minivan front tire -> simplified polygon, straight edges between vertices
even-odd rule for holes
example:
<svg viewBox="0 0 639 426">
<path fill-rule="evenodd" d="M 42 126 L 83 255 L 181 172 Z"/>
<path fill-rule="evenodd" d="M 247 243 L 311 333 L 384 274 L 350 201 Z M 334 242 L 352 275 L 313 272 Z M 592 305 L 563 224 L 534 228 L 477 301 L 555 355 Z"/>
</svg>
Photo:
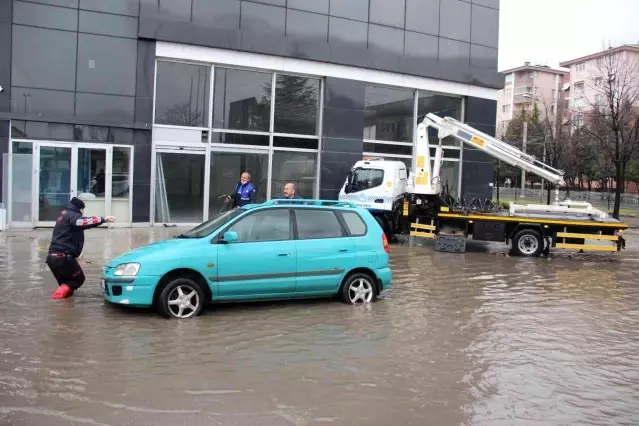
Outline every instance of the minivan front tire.
<svg viewBox="0 0 639 426">
<path fill-rule="evenodd" d="M 158 296 L 157 307 L 158 311 L 163 317 L 171 319 L 186 319 L 195 317 L 200 315 L 205 305 L 205 294 L 200 285 L 196 282 L 189 278 L 176 278 L 169 282 Z"/>
<path fill-rule="evenodd" d="M 343 302 L 351 305 L 373 303 L 376 299 L 377 295 L 375 282 L 370 275 L 362 272 L 358 272 L 347 277 L 341 288 L 341 297 Z"/>
</svg>

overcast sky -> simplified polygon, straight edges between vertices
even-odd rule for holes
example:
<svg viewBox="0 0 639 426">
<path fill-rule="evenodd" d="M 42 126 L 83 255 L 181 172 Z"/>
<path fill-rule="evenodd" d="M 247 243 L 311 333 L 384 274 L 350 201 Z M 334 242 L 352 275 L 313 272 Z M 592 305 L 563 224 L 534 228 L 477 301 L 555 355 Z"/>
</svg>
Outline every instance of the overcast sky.
<svg viewBox="0 0 639 426">
<path fill-rule="evenodd" d="M 611 42 L 613 45 L 639 43 L 639 0 L 500 0 L 499 56 L 499 71 L 523 65 L 525 61 L 556 67 L 561 62 L 600 51 Z"/>
</svg>

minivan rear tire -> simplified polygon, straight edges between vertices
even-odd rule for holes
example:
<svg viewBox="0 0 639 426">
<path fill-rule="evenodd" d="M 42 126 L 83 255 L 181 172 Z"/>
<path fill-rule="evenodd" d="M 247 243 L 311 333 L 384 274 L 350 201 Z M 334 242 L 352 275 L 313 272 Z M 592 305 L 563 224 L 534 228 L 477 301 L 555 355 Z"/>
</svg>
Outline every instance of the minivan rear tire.
<svg viewBox="0 0 639 426">
<path fill-rule="evenodd" d="M 363 272 L 357 272 L 347 277 L 342 285 L 340 295 L 343 302 L 350 305 L 365 304 L 371 303 L 375 301 L 377 297 L 377 291 L 374 279 L 370 275 Z"/>
</svg>

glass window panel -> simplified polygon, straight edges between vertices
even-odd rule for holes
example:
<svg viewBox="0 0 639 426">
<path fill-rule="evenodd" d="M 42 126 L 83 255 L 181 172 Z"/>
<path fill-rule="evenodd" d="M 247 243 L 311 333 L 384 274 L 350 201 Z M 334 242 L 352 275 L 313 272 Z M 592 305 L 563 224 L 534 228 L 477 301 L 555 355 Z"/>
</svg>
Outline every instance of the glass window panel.
<svg viewBox="0 0 639 426">
<path fill-rule="evenodd" d="M 91 33 L 124 37 L 137 38 L 138 32 L 138 19 L 134 17 L 124 16 L 94 12 L 84 11 L 80 11 L 79 22 L 80 32 L 87 32 Z"/>
<path fill-rule="evenodd" d="M 241 219 L 230 227 L 228 231 L 233 231 L 237 233 L 238 237 L 238 243 L 253 242 L 278 241 L 287 240 L 291 240 L 290 213 L 290 209 L 270 209 L 253 213 Z"/>
<path fill-rule="evenodd" d="M 345 18 L 353 19 L 361 21 L 368 21 L 369 13 L 369 0 L 330 0 L 330 15 Z"/>
<path fill-rule="evenodd" d="M 462 41 L 470 42 L 471 28 L 471 4 L 460 0 L 447 0 L 440 3 L 440 27 L 439 36 Z"/>
<path fill-rule="evenodd" d="M 370 21 L 378 24 L 401 28 L 404 28 L 405 15 L 405 0 L 394 0 L 390 1 L 386 0 L 370 0 Z"/>
<path fill-rule="evenodd" d="M 78 8 L 78 0 L 28 0 L 35 3 L 46 4 L 57 6 L 60 6 L 70 8 Z"/>
<path fill-rule="evenodd" d="M 80 117 L 100 119 L 104 121 L 121 122 L 125 122 L 130 123 L 134 122 L 134 97 L 130 97 L 110 95 L 103 95 L 84 93 L 76 93 L 76 116 Z"/>
<path fill-rule="evenodd" d="M 288 0 L 287 8 L 290 8 L 308 11 L 318 13 L 325 14 L 329 14 L 329 0 Z"/>
<path fill-rule="evenodd" d="M 361 48 L 367 48 L 368 24 L 361 22 L 335 17 L 330 17 L 329 34 L 329 43 L 339 42 L 351 44 Z"/>
<path fill-rule="evenodd" d="M 193 12 L 192 21 L 203 26 L 211 28 L 238 29 L 240 24 L 240 1 L 236 0 L 193 0 Z"/>
<path fill-rule="evenodd" d="M 458 161 L 455 162 L 451 161 L 443 161 L 440 170 L 440 182 L 443 187 L 448 187 L 449 194 L 454 198 L 458 198 L 460 196 L 459 185 L 459 172 L 460 162 Z M 433 164 L 431 161 L 431 167 Z"/>
<path fill-rule="evenodd" d="M 100 12 L 104 12 L 122 15 L 137 16 L 139 15 L 139 0 L 110 0 L 106 1 L 102 0 L 80 0 L 80 9 L 89 10 Z"/>
<path fill-rule="evenodd" d="M 155 223 L 201 223 L 203 219 L 204 177 L 205 155 L 169 153 L 157 153 L 156 185 L 155 192 L 156 196 L 155 205 Z"/>
<path fill-rule="evenodd" d="M 353 212 L 343 211 L 339 211 L 343 219 L 349 232 L 353 236 L 362 236 L 366 234 L 366 225 L 359 214 Z"/>
<path fill-rule="evenodd" d="M 209 217 L 212 217 L 226 208 L 224 201 L 225 197 L 233 192 L 243 172 L 248 172 L 251 177 L 250 181 L 256 186 L 256 201 L 259 203 L 266 201 L 266 196 L 268 172 L 268 153 L 261 154 L 255 153 L 212 152 L 210 166 L 210 185 L 209 208 Z"/>
<path fill-rule="evenodd" d="M 316 153 L 296 152 L 274 151 L 272 161 L 272 185 L 271 198 L 282 198 L 284 186 L 288 183 L 295 184 L 297 193 L 300 197 L 310 199 L 315 198 L 315 190 L 317 178 L 317 157 Z"/>
<path fill-rule="evenodd" d="M 495 9 L 499 9 L 499 4 L 500 0 L 473 0 L 472 2 L 475 4 L 481 5 L 486 7 L 490 7 Z"/>
<path fill-rule="evenodd" d="M 441 117 L 449 116 L 461 121 L 462 105 L 462 99 L 460 98 L 438 95 L 426 92 L 418 91 L 418 123 L 422 122 L 426 114 L 431 113 Z M 437 133 L 434 129 L 429 129 L 429 143 L 435 145 L 439 144 Z M 460 142 L 453 138 L 444 138 L 443 145 L 452 145 L 459 146 Z"/>
<path fill-rule="evenodd" d="M 368 85 L 365 90 L 365 118 L 364 139 L 393 141 L 400 142 L 412 142 L 414 101 L 414 91 L 410 90 L 388 88 L 376 86 Z"/>
<path fill-rule="evenodd" d="M 427 34 L 435 35 L 439 35 L 439 16 L 440 0 L 406 0 L 406 29 L 409 30 Z"/>
<path fill-rule="evenodd" d="M 13 142 L 13 152 L 11 157 L 12 165 L 11 179 L 10 182 L 3 182 L 8 186 L 10 183 L 12 192 L 11 205 L 11 222 L 32 222 L 32 202 L 33 180 L 33 167 L 32 144 L 28 143 Z M 5 171 L 8 171 L 8 164 L 5 163 Z M 5 197 L 9 194 L 5 193 Z"/>
<path fill-rule="evenodd" d="M 129 184 L 130 180 L 131 160 L 131 148 L 117 147 L 113 147 L 112 176 L 112 187 L 111 214 L 117 218 L 118 222 L 126 223 L 130 221 L 130 188 Z"/>
<path fill-rule="evenodd" d="M 443 67 L 468 67 L 470 62 L 470 44 L 454 40 L 445 39 L 440 37 L 439 40 L 439 59 Z"/>
<path fill-rule="evenodd" d="M 38 205 L 39 221 L 54 222 L 57 218 L 61 210 L 66 207 L 71 197 L 71 163 L 72 149 L 70 148 L 41 146 L 39 156 L 39 184 Z"/>
<path fill-rule="evenodd" d="M 29 3 L 15 0 L 13 12 L 13 23 L 49 28 L 73 31 L 77 31 L 78 27 L 78 11 L 76 10 L 39 4 Z"/>
<path fill-rule="evenodd" d="M 137 52 L 137 40 L 80 33 L 78 41 L 77 90 L 81 91 L 104 94 L 135 96 Z"/>
<path fill-rule="evenodd" d="M 471 44 L 471 66 L 475 66 L 481 68 L 497 70 L 498 60 L 498 49 L 488 47 Z"/>
<path fill-rule="evenodd" d="M 336 238 L 344 236 L 344 232 L 333 210 L 299 209 L 295 209 L 295 213 L 298 236 L 299 239 L 313 239 Z"/>
<path fill-rule="evenodd" d="M 179 21 L 190 22 L 191 20 L 191 0 L 157 0 L 157 4 L 159 8 L 160 13 L 166 18 Z M 155 0 L 152 2 L 156 3 Z"/>
<path fill-rule="evenodd" d="M 328 35 L 328 16 L 289 9 L 287 10 L 286 35 L 301 38 L 308 38 L 313 40 L 326 42 Z"/>
<path fill-rule="evenodd" d="M 408 146 L 402 145 L 396 145 L 377 143 L 366 143 L 365 141 L 363 148 L 365 152 L 377 153 L 386 154 L 412 155 L 412 145 Z"/>
<path fill-rule="evenodd" d="M 387 53 L 393 53 L 403 55 L 404 51 L 404 31 L 399 29 L 392 28 L 371 24 L 369 24 L 369 34 L 368 38 L 369 42 L 369 49 L 376 51 Z"/>
<path fill-rule="evenodd" d="M 78 195 L 86 204 L 85 213 L 88 216 L 106 216 L 106 210 L 105 198 L 106 194 L 106 149 L 97 149 L 79 147 L 77 151 L 77 186 L 76 190 Z"/>
<path fill-rule="evenodd" d="M 260 34 L 275 35 L 285 35 L 286 8 L 280 7 L 272 6 L 242 1 L 241 8 L 241 21 L 240 25 L 242 29 L 259 29 Z"/>
<path fill-rule="evenodd" d="M 74 93 L 69 91 L 59 91 L 40 89 L 11 87 L 11 111 L 17 113 L 61 117 L 72 117 L 75 111 L 74 98 Z"/>
<path fill-rule="evenodd" d="M 269 146 L 269 141 L 270 139 L 268 135 L 239 134 L 228 133 L 212 133 L 212 143 L 234 144 L 245 145 L 260 146 L 265 147 Z"/>
<path fill-rule="evenodd" d="M 286 1 L 288 0 L 250 0 L 257 3 L 261 3 L 274 5 L 279 6 L 286 6 Z"/>
<path fill-rule="evenodd" d="M 86 141 L 110 143 L 133 143 L 133 129 L 118 128 L 101 126 L 80 125 L 76 125 L 74 129 L 74 140 L 79 141 Z"/>
<path fill-rule="evenodd" d="M 24 138 L 28 138 L 48 140 L 73 140 L 73 125 L 65 124 L 41 122 L 29 121 L 22 121 L 12 120 L 12 138 L 17 139 Z"/>
<path fill-rule="evenodd" d="M 318 149 L 319 142 L 318 139 L 296 138 L 275 136 L 273 144 L 276 147 L 287 148 L 310 149 Z"/>
<path fill-rule="evenodd" d="M 320 80 L 319 79 L 277 74 L 276 80 L 275 103 L 275 122 L 274 126 L 275 132 L 281 133 L 304 134 L 314 135 L 318 133 L 318 120 Z"/>
<path fill-rule="evenodd" d="M 213 123 L 213 128 L 244 130 L 269 131 L 270 123 L 272 73 L 257 72 L 222 68 L 215 68 L 214 114 Z"/>
<path fill-rule="evenodd" d="M 74 91 L 75 87 L 76 73 L 75 67 L 77 42 L 77 33 L 72 32 L 13 25 L 11 72 L 13 86 Z"/>
<path fill-rule="evenodd" d="M 437 60 L 438 56 L 438 48 L 439 42 L 438 37 L 429 35 L 406 31 L 405 36 L 405 56 L 430 60 Z"/>
<path fill-rule="evenodd" d="M 459 159 L 461 151 L 458 149 L 444 149 L 442 154 L 442 158 L 445 159 Z M 434 159 L 435 157 L 436 152 L 436 148 L 431 147 L 430 149 L 431 159 Z"/>
<path fill-rule="evenodd" d="M 157 66 L 155 116 L 155 123 L 195 127 L 208 127 L 208 107 L 210 68 L 206 66 L 189 64 L 158 61 Z"/>
<path fill-rule="evenodd" d="M 489 47 L 498 48 L 499 17 L 499 10 L 487 8 L 477 5 L 472 5 L 472 25 L 471 42 Z"/>
</svg>

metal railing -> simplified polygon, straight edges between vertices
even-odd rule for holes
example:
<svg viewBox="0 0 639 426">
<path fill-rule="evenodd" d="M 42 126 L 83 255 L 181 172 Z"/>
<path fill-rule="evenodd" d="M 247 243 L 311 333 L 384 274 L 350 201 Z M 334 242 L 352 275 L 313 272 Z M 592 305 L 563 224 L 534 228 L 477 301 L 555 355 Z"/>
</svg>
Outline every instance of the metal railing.
<svg viewBox="0 0 639 426">
<path fill-rule="evenodd" d="M 559 200 L 569 199 L 573 201 L 582 201 L 590 203 L 594 206 L 600 208 L 612 208 L 614 204 L 614 191 L 610 192 L 582 191 L 559 189 Z M 519 203 L 541 203 L 545 204 L 547 200 L 547 190 L 543 189 L 524 189 L 509 187 L 499 187 L 499 197 L 500 201 L 511 201 Z M 622 193 L 621 198 L 621 208 L 630 209 L 637 209 L 639 214 L 639 195 L 631 193 Z M 493 200 L 497 200 L 497 188 L 493 187 Z M 554 190 L 552 190 L 551 197 L 551 201 L 554 200 Z"/>
</svg>

